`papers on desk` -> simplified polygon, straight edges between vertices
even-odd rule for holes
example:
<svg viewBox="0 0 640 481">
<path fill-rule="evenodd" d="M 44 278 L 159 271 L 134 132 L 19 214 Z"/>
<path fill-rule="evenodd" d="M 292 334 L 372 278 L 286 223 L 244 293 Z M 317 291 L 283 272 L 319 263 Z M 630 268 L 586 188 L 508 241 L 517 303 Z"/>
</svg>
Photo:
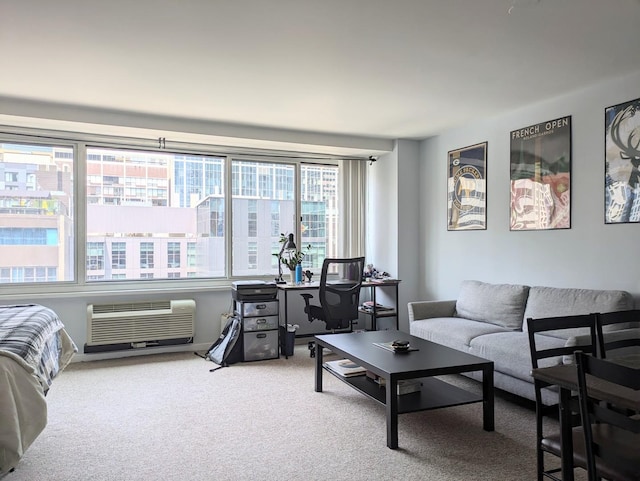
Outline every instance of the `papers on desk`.
<svg viewBox="0 0 640 481">
<path fill-rule="evenodd" d="M 374 305 L 372 301 L 365 301 L 359 308 L 363 311 L 372 313 L 374 309 Z M 391 307 L 382 305 L 382 304 L 377 303 L 376 302 L 375 307 L 376 312 L 388 311 L 392 311 L 395 310 Z"/>
<path fill-rule="evenodd" d="M 343 377 L 348 377 L 364 375 L 366 373 L 366 369 L 356 364 L 352 361 L 347 359 L 331 361 L 324 362 L 323 366 L 335 373 Z"/>
</svg>

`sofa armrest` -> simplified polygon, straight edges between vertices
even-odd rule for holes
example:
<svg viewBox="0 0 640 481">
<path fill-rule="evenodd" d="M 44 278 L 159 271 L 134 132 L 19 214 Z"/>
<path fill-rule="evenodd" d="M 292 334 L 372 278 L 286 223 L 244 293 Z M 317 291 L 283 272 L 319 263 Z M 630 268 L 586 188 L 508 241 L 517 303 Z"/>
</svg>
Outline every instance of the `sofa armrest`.
<svg viewBox="0 0 640 481">
<path fill-rule="evenodd" d="M 455 312 L 456 300 L 443 300 L 439 301 L 417 301 L 408 303 L 409 319 L 410 322 L 423 319 L 442 317 L 452 317 Z"/>
</svg>

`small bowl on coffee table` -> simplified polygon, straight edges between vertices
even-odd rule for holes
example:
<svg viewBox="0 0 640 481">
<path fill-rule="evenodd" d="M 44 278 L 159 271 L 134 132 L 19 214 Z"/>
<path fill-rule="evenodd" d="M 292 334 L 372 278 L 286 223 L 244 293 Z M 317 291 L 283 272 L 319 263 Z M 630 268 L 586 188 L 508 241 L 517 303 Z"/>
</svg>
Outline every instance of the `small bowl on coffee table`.
<svg viewBox="0 0 640 481">
<path fill-rule="evenodd" d="M 410 349 L 410 345 L 409 341 L 396 340 L 392 342 L 392 347 L 394 351 L 399 353 L 402 352 L 406 352 Z"/>
</svg>

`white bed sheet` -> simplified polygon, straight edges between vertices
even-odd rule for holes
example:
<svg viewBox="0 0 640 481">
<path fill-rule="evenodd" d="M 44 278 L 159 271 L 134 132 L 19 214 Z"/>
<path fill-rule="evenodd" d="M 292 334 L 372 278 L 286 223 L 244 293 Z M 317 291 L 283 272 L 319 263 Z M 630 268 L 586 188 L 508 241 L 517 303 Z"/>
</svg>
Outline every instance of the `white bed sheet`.
<svg viewBox="0 0 640 481">
<path fill-rule="evenodd" d="M 20 357 L 10 352 L 0 350 L 0 474 L 4 474 L 16 466 L 25 452 L 47 425 L 47 405 L 45 399 L 46 382 Z M 60 348 L 59 373 L 63 370 L 70 361 L 77 348 L 67 333 L 63 329 L 57 332 Z"/>
</svg>

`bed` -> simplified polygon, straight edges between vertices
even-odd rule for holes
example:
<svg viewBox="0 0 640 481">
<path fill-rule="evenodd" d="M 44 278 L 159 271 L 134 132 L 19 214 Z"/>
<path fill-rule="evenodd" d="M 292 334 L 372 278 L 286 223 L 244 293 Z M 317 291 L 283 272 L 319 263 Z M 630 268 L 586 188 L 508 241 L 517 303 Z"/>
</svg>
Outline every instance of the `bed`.
<svg viewBox="0 0 640 481">
<path fill-rule="evenodd" d="M 0 305 L 0 475 L 12 470 L 25 452 L 47 424 L 47 407 L 45 397 L 54 379 L 69 363 L 77 348 L 65 330 L 62 322 L 54 311 L 41 305 Z"/>
</svg>

